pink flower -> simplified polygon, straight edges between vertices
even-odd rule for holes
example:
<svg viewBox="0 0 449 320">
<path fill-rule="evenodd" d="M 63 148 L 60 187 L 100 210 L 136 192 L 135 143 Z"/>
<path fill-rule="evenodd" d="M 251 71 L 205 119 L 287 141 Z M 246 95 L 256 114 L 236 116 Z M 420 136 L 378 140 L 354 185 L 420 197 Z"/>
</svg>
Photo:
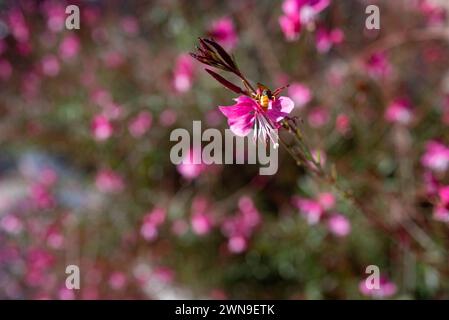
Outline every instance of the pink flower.
<svg viewBox="0 0 449 320">
<path fill-rule="evenodd" d="M 232 253 L 238 254 L 244 252 L 247 248 L 247 240 L 242 236 L 232 236 L 228 241 L 228 250 Z"/>
<path fill-rule="evenodd" d="M 123 54 L 117 51 L 109 51 L 102 56 L 103 61 L 106 67 L 111 69 L 120 67 L 125 61 Z"/>
<path fill-rule="evenodd" d="M 374 298 L 387 298 L 393 296 L 397 291 L 397 286 L 392 282 L 385 276 L 381 276 L 380 280 L 379 281 L 379 288 L 370 288 L 367 286 L 367 282 L 366 280 L 362 280 L 359 285 L 359 290 L 363 295 Z"/>
<path fill-rule="evenodd" d="M 77 55 L 80 47 L 80 42 L 79 38 L 75 35 L 73 34 L 69 34 L 64 38 L 60 44 L 59 49 L 59 53 L 61 57 L 65 60 L 71 59 Z"/>
<path fill-rule="evenodd" d="M 252 235 L 255 229 L 261 223 L 261 217 L 251 198 L 244 196 L 239 199 L 239 211 L 234 216 L 226 218 L 223 222 L 221 228 L 223 233 L 228 239 L 227 248 L 232 253 L 241 253 L 247 249 L 248 240 Z"/>
<path fill-rule="evenodd" d="M 194 72 L 194 68 L 193 61 L 190 55 L 186 54 L 182 54 L 177 58 L 174 70 L 173 82 L 173 86 L 177 92 L 182 93 L 189 91 L 192 85 L 193 78 Z"/>
<path fill-rule="evenodd" d="M 385 78 L 389 76 L 390 75 L 392 71 L 392 67 L 388 59 L 386 54 L 383 52 L 376 52 L 369 57 L 365 63 L 365 67 L 368 72 L 369 75 L 374 78 Z"/>
<path fill-rule="evenodd" d="M 140 137 L 146 133 L 150 128 L 152 123 L 152 116 L 150 112 L 146 111 L 141 111 L 136 117 L 132 119 L 128 127 L 130 133 L 136 138 Z"/>
<path fill-rule="evenodd" d="M 413 118 L 412 108 L 408 99 L 396 99 L 388 106 L 385 112 L 385 118 L 387 121 L 404 125 L 410 124 Z"/>
<path fill-rule="evenodd" d="M 299 17 L 299 15 L 284 15 L 279 18 L 279 23 L 282 31 L 287 41 L 294 41 L 298 39 L 301 31 L 302 27 Z"/>
<path fill-rule="evenodd" d="M 329 122 L 330 116 L 328 110 L 325 108 L 320 106 L 316 106 L 309 111 L 308 116 L 308 121 L 311 127 L 316 128 L 320 128 L 327 124 Z"/>
<path fill-rule="evenodd" d="M 269 137 L 276 148 L 278 146 L 277 139 L 277 132 L 274 130 L 278 128 L 278 122 L 286 117 L 294 108 L 294 103 L 290 98 L 282 96 L 273 100 L 270 100 L 266 110 L 253 99 L 246 96 L 241 96 L 235 99 L 234 99 L 237 103 L 231 106 L 219 106 L 219 110 L 228 118 L 228 123 L 232 132 L 238 136 L 245 136 L 249 134 L 252 129 L 254 129 L 254 138 L 261 137 L 265 142 Z"/>
<path fill-rule="evenodd" d="M 283 2 L 282 9 L 284 14 L 279 19 L 279 23 L 285 36 L 288 41 L 292 41 L 298 39 L 303 25 L 309 26 L 313 26 L 317 16 L 319 13 L 329 6 L 331 0 L 286 0 Z"/>
<path fill-rule="evenodd" d="M 56 56 L 50 54 L 48 55 L 47 55 L 42 59 L 41 64 L 43 74 L 44 74 L 51 77 L 57 76 L 60 70 L 60 65 L 58 60 Z"/>
<path fill-rule="evenodd" d="M 332 209 L 335 205 L 336 202 L 335 197 L 332 193 L 328 192 L 323 192 L 318 195 L 318 201 L 320 205 L 323 210 L 328 210 Z"/>
<path fill-rule="evenodd" d="M 339 237 L 343 237 L 347 236 L 350 232 L 351 230 L 351 226 L 350 222 L 345 216 L 338 213 L 334 213 L 336 214 L 331 215 L 327 222 L 328 227 L 330 232 Z"/>
<path fill-rule="evenodd" d="M 198 196 L 193 200 L 192 207 L 192 214 L 191 221 L 192 229 L 194 233 L 201 236 L 208 234 L 211 230 L 213 226 L 214 221 L 209 207 L 210 207 L 209 203 L 205 197 Z"/>
<path fill-rule="evenodd" d="M 191 219 L 192 228 L 195 234 L 200 235 L 200 236 L 205 235 L 209 233 L 212 227 L 212 221 L 211 216 L 205 213 L 194 213 Z"/>
<path fill-rule="evenodd" d="M 91 126 L 91 130 L 93 135 L 97 141 L 103 141 L 109 139 L 113 132 L 113 128 L 108 118 L 103 115 L 96 115 L 92 121 Z"/>
<path fill-rule="evenodd" d="M 431 170 L 438 172 L 445 172 L 449 166 L 449 147 L 437 141 L 431 141 L 426 144 L 426 149 L 424 154 L 421 158 L 421 162 L 423 166 Z"/>
<path fill-rule="evenodd" d="M 22 12 L 19 8 L 18 6 L 10 10 L 8 14 L 8 18 L 9 26 L 11 33 L 15 38 L 18 42 L 22 42 L 23 43 L 28 41 L 29 37 L 29 29 L 27 25 L 26 24 L 25 19 Z"/>
<path fill-rule="evenodd" d="M 110 287 L 115 290 L 119 290 L 123 288 L 126 284 L 127 278 L 126 280 L 126 275 L 122 272 L 113 272 L 110 276 L 108 282 Z"/>
<path fill-rule="evenodd" d="M 442 3 L 438 4 L 433 1 L 425 0 L 420 0 L 418 6 L 418 8 L 421 12 L 427 19 L 427 23 L 432 26 L 442 25 L 446 21 L 447 15 L 447 13 L 444 7 L 442 7 Z"/>
<path fill-rule="evenodd" d="M 21 220 L 14 215 L 10 214 L 6 214 L 1 217 L 0 222 L 0 228 L 6 232 L 15 235 L 15 234 L 19 234 L 23 229 L 23 225 Z"/>
<path fill-rule="evenodd" d="M 333 45 L 337 45 L 343 42 L 344 38 L 344 34 L 342 30 L 337 28 L 332 30 L 330 30 L 326 29 L 322 27 L 317 30 L 316 37 L 316 44 L 317 50 L 321 53 L 325 53 L 329 51 L 332 47 Z"/>
<path fill-rule="evenodd" d="M 289 98 L 290 96 L 292 100 L 293 100 L 297 107 L 301 108 L 311 101 L 312 97 L 312 94 L 310 89 L 306 86 L 300 83 L 293 83 L 289 86 L 288 91 Z"/>
<path fill-rule="evenodd" d="M 350 130 L 351 123 L 350 122 L 350 118 L 345 114 L 339 114 L 336 119 L 336 121 L 335 126 L 337 131 L 342 135 L 346 135 Z"/>
<path fill-rule="evenodd" d="M 137 34 L 139 31 L 139 27 L 138 20 L 133 16 L 126 16 L 121 19 L 120 24 L 123 31 L 129 35 L 133 36 Z"/>
<path fill-rule="evenodd" d="M 62 4 L 51 1 L 45 1 L 42 6 L 42 13 L 46 16 L 47 22 L 47 27 L 50 31 L 54 32 L 58 32 L 64 30 L 66 16 L 65 12 L 65 8 Z"/>
<path fill-rule="evenodd" d="M 143 238 L 148 241 L 152 241 L 156 239 L 158 235 L 158 230 L 160 225 L 163 224 L 166 218 L 166 210 L 159 207 L 155 207 L 152 211 L 148 213 L 144 216 L 142 225 L 141 226 L 140 232 Z"/>
<path fill-rule="evenodd" d="M 300 213 L 305 216 L 309 224 L 313 225 L 314 224 L 318 223 L 322 216 L 324 212 L 319 202 L 314 200 L 303 198 L 295 197 L 294 200 L 294 205 L 298 208 Z"/>
<path fill-rule="evenodd" d="M 100 192 L 107 193 L 117 193 L 121 192 L 124 188 L 124 183 L 122 177 L 118 174 L 112 170 L 108 169 L 101 169 L 97 174 L 95 180 L 95 184 L 97 188 Z"/>
<path fill-rule="evenodd" d="M 177 167 L 178 172 L 186 179 L 191 180 L 196 178 L 206 169 L 206 165 L 201 162 L 201 150 L 191 149 L 184 157 L 181 163 Z M 195 163 L 195 158 L 199 158 L 199 163 Z"/>
<path fill-rule="evenodd" d="M 58 298 L 61 300 L 73 300 L 75 299 L 75 295 L 74 290 L 69 289 L 65 287 L 62 287 L 58 292 Z"/>
<path fill-rule="evenodd" d="M 159 122 L 162 126 L 166 127 L 170 127 L 171 126 L 175 123 L 177 119 L 177 115 L 176 111 L 170 109 L 166 109 L 160 114 L 159 118 Z"/>
<path fill-rule="evenodd" d="M 209 35 L 213 38 L 219 43 L 227 50 L 232 50 L 236 45 L 238 40 L 234 25 L 232 19 L 228 17 L 223 17 L 223 18 L 213 21 L 209 30 Z"/>
<path fill-rule="evenodd" d="M 152 275 L 160 281 L 164 283 L 170 283 L 174 280 L 175 274 L 175 272 L 171 269 L 168 267 L 159 267 L 154 270 Z"/>
<path fill-rule="evenodd" d="M 44 185 L 39 183 L 32 185 L 31 192 L 31 197 L 36 206 L 41 209 L 47 209 L 53 207 L 55 203 L 55 200 L 52 194 L 49 189 Z"/>
<path fill-rule="evenodd" d="M 436 220 L 444 222 L 449 222 L 449 186 L 443 186 L 438 189 L 438 202 L 434 209 L 433 215 L 435 219 Z"/>
<path fill-rule="evenodd" d="M 60 249 L 63 246 L 64 242 L 64 237 L 59 230 L 57 230 L 53 227 L 52 227 L 47 231 L 46 238 L 47 238 L 46 241 L 49 247 L 56 249 Z"/>
</svg>

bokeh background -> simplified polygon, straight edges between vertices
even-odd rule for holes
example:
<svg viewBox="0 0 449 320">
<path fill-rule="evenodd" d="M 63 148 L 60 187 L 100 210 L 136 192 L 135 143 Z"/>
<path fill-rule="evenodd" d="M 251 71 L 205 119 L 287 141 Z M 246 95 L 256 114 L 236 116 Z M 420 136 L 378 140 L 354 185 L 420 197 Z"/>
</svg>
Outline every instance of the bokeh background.
<svg viewBox="0 0 449 320">
<path fill-rule="evenodd" d="M 0 10 L 0 297 L 8 299 L 170 299 L 174 298 L 393 299 L 449 298 L 449 186 L 449 48 L 448 1 L 438 0 L 365 1 L 359 0 L 131 1 L 2 1 Z M 294 115 L 300 118 L 304 137 L 324 165 L 337 173 L 339 182 L 357 199 L 358 206 L 297 165 L 281 147 L 278 171 L 274 176 L 259 176 L 257 165 L 173 165 L 170 160 L 170 132 L 176 128 L 192 129 L 192 120 L 202 120 L 202 128 L 227 128 L 226 120 L 216 106 L 233 104 L 234 94 L 217 84 L 190 55 L 200 36 L 213 37 L 235 56 L 240 67 L 251 81 L 275 87 L 288 83 L 292 85 L 283 93 L 295 101 Z M 381 30 L 365 29 L 365 9 L 370 3 L 380 6 Z M 66 5 L 77 4 L 81 12 L 79 31 L 65 29 Z M 66 265 L 78 264 L 81 274 L 81 290 L 66 289 Z M 366 266 L 377 265 L 381 273 L 381 289 L 371 290 L 365 286 Z"/>
</svg>

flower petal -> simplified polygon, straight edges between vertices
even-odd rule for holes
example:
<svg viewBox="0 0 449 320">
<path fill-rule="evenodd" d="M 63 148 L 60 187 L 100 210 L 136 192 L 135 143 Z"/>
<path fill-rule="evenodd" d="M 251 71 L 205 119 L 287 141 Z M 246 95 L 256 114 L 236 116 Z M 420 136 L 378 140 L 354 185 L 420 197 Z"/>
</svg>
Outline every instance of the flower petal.
<svg viewBox="0 0 449 320">
<path fill-rule="evenodd" d="M 288 97 L 282 96 L 275 100 L 273 107 L 274 108 L 279 108 L 281 112 L 288 114 L 294 109 L 294 104 L 293 100 Z"/>
<path fill-rule="evenodd" d="M 241 96 L 235 99 L 236 104 L 231 106 L 219 106 L 219 110 L 228 118 L 228 123 L 232 132 L 238 136 L 246 136 L 250 132 L 254 125 L 255 111 L 257 109 L 257 105 L 255 101 L 247 96 Z"/>
</svg>

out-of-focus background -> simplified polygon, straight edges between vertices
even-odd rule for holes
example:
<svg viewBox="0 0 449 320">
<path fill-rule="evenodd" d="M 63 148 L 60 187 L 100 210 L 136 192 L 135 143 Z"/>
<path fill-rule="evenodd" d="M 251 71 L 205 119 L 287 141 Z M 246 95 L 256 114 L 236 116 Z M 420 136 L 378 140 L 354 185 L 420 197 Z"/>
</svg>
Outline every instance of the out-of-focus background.
<svg viewBox="0 0 449 320">
<path fill-rule="evenodd" d="M 155 1 L 22 1 L 0 1 L 0 297 L 10 299 L 82 299 L 259 298 L 316 299 L 449 298 L 449 176 L 449 27 L 447 19 L 448 1 L 416 0 L 388 1 L 337 0 Z M 336 172 L 340 183 L 352 193 L 345 196 L 296 165 L 283 148 L 279 153 L 279 170 L 274 176 L 260 176 L 256 165 L 173 165 L 170 160 L 170 134 L 174 128 L 192 129 L 192 120 L 201 120 L 203 128 L 227 129 L 226 119 L 216 106 L 233 104 L 234 94 L 217 84 L 190 55 L 200 36 L 212 37 L 234 55 L 240 67 L 252 82 L 261 82 L 273 88 L 290 82 L 290 87 L 282 93 L 295 101 L 294 115 L 300 118 L 304 137 L 324 165 Z M 80 7 L 80 30 L 67 30 L 65 8 L 71 3 Z M 380 30 L 367 30 L 365 8 L 372 3 L 380 7 Z M 80 290 L 66 289 L 67 265 L 78 265 L 81 273 Z M 369 264 L 380 267 L 380 289 L 371 289 L 365 281 Z"/>
</svg>

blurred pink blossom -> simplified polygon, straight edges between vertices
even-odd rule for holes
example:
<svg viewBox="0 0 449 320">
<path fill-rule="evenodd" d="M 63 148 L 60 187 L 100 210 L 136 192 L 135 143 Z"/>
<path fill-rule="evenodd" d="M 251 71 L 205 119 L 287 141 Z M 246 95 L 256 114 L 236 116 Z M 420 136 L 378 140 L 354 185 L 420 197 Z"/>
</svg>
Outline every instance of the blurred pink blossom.
<svg viewBox="0 0 449 320">
<path fill-rule="evenodd" d="M 143 221 L 140 229 L 140 233 L 144 239 L 148 241 L 152 241 L 157 238 L 159 233 L 158 230 L 159 226 L 165 221 L 166 217 L 166 210 L 156 206 L 153 210 L 148 213 L 143 217 Z"/>
<path fill-rule="evenodd" d="M 54 185 L 58 179 L 58 175 L 55 170 L 54 170 L 51 168 L 45 168 L 41 170 L 38 175 L 38 179 L 40 183 L 48 187 L 50 187 Z"/>
<path fill-rule="evenodd" d="M 143 136 L 150 128 L 152 123 L 152 116 L 150 112 L 146 111 L 142 111 L 130 121 L 128 128 L 129 132 L 136 138 Z"/>
<path fill-rule="evenodd" d="M 431 26 L 438 26 L 444 24 L 447 18 L 447 13 L 445 8 L 440 4 L 433 0 L 419 0 L 418 7 L 420 11 L 427 19 L 427 24 Z"/>
<path fill-rule="evenodd" d="M 224 17 L 217 20 L 213 21 L 209 29 L 209 35 L 213 38 L 219 43 L 227 50 L 232 50 L 236 46 L 238 39 L 232 19 L 229 17 Z"/>
<path fill-rule="evenodd" d="M 365 67 L 368 73 L 371 77 L 379 79 L 380 78 L 386 78 L 391 75 L 392 71 L 392 67 L 385 52 L 376 52 L 369 57 L 365 62 Z"/>
<path fill-rule="evenodd" d="M 58 292 L 58 298 L 61 300 L 74 300 L 75 298 L 75 290 L 72 290 L 65 287 L 62 287 Z"/>
<path fill-rule="evenodd" d="M 368 288 L 367 285 L 366 280 L 362 280 L 359 285 L 359 291 L 365 296 L 367 296 L 373 298 L 388 298 L 394 295 L 397 291 L 397 286 L 392 282 L 385 276 L 381 276 L 380 280 L 379 287 L 378 289 L 373 288 L 373 289 Z"/>
<path fill-rule="evenodd" d="M 111 288 L 115 290 L 118 290 L 123 289 L 126 284 L 127 280 L 126 276 L 123 272 L 119 272 L 117 271 L 115 272 L 114 272 L 109 276 L 108 283 Z"/>
<path fill-rule="evenodd" d="M 445 172 L 449 166 L 449 147 L 440 142 L 436 141 L 430 141 L 426 143 L 424 155 L 421 158 L 421 163 L 424 167 L 437 172 Z"/>
<path fill-rule="evenodd" d="M 350 118 L 347 115 L 342 113 L 343 114 L 339 114 L 336 118 L 336 121 L 335 126 L 337 131 L 342 135 L 347 135 L 351 128 Z"/>
<path fill-rule="evenodd" d="M 312 98 L 312 94 L 310 89 L 302 83 L 294 82 L 289 86 L 288 91 L 288 95 L 294 102 L 297 107 L 300 108 L 304 107 L 306 104 L 310 102 Z"/>
<path fill-rule="evenodd" d="M 47 22 L 47 27 L 50 31 L 55 32 L 59 32 L 63 30 L 65 26 L 65 18 L 66 20 L 65 8 L 62 4 L 54 1 L 45 1 L 42 5 L 42 13 L 46 16 Z"/>
<path fill-rule="evenodd" d="M 212 219 L 210 215 L 206 213 L 194 213 L 191 218 L 192 229 L 194 233 L 201 236 L 209 233 L 212 227 L 213 223 Z"/>
<path fill-rule="evenodd" d="M 324 193 L 320 193 L 317 198 L 320 205 L 323 209 L 324 210 L 328 210 L 332 209 L 335 205 L 336 202 L 335 197 L 332 193 L 328 192 L 322 192 Z"/>
<path fill-rule="evenodd" d="M 54 265 L 55 261 L 55 257 L 48 251 L 38 248 L 30 248 L 26 255 L 26 271 L 25 280 L 29 285 L 33 286 L 37 286 L 41 285 L 46 282 L 47 277 L 46 273 L 50 267 Z"/>
<path fill-rule="evenodd" d="M 335 197 L 332 193 L 328 192 L 322 192 L 317 195 L 315 199 L 303 198 L 304 197 L 294 196 L 292 199 L 292 204 L 298 209 L 300 214 L 301 214 L 307 219 L 308 223 L 312 225 L 318 223 L 321 219 L 323 215 L 327 214 L 327 212 L 335 207 L 336 201 Z"/>
<path fill-rule="evenodd" d="M 294 199 L 294 205 L 298 208 L 300 213 L 305 216 L 309 224 L 313 225 L 319 222 L 324 211 L 323 210 L 319 202 L 315 200 L 308 199 L 304 198 L 296 197 Z"/>
<path fill-rule="evenodd" d="M 184 157 L 181 163 L 177 167 L 178 172 L 187 180 L 192 180 L 198 177 L 205 170 L 207 166 L 201 162 L 201 150 L 191 149 Z M 194 163 L 195 156 L 199 158 L 201 163 Z"/>
<path fill-rule="evenodd" d="M 25 19 L 21 10 L 18 6 L 14 6 L 9 12 L 7 18 L 8 18 L 9 26 L 10 29 L 12 34 L 18 42 L 27 42 L 29 39 L 29 29 L 25 21 Z"/>
<path fill-rule="evenodd" d="M 279 23 L 282 31 L 287 41 L 294 41 L 298 39 L 301 31 L 302 27 L 299 17 L 299 15 L 284 15 L 279 18 Z"/>
<path fill-rule="evenodd" d="M 207 199 L 201 196 L 198 196 L 193 199 L 192 206 L 192 212 L 191 221 L 192 229 L 194 233 L 201 236 L 208 234 L 211 230 L 213 226 L 214 222 L 210 205 Z"/>
<path fill-rule="evenodd" d="M 433 215 L 436 220 L 444 222 L 449 222 L 449 186 L 443 186 L 439 188 L 438 193 L 438 202 L 434 209 Z"/>
<path fill-rule="evenodd" d="M 101 107 L 104 107 L 113 102 L 112 96 L 110 92 L 108 90 L 101 88 L 97 88 L 91 92 L 90 97 L 91 101 Z"/>
<path fill-rule="evenodd" d="M 56 56 L 55 56 L 51 54 L 44 56 L 41 61 L 41 66 L 43 74 L 48 76 L 53 77 L 58 75 L 60 70 L 60 65 L 58 60 Z"/>
<path fill-rule="evenodd" d="M 160 281 L 165 283 L 169 283 L 173 282 L 175 275 L 175 273 L 171 268 L 167 267 L 158 267 L 154 269 L 152 273 L 152 276 L 156 278 Z"/>
<path fill-rule="evenodd" d="M 410 124 L 414 116 L 412 108 L 409 100 L 404 98 L 398 98 L 391 102 L 387 108 L 385 112 L 385 118 L 387 121 L 404 125 Z"/>
<path fill-rule="evenodd" d="M 113 128 L 108 118 L 103 115 L 96 115 L 92 121 L 91 126 L 91 130 L 94 137 L 97 141 L 103 141 L 109 139 L 113 133 Z"/>
<path fill-rule="evenodd" d="M 119 67 L 125 63 L 125 58 L 121 52 L 115 51 L 107 51 L 102 57 L 102 59 L 106 67 L 110 69 L 118 68 Z"/>
<path fill-rule="evenodd" d="M 31 190 L 31 197 L 35 205 L 40 209 L 47 209 L 53 207 L 55 203 L 55 200 L 52 194 L 48 188 L 48 187 L 40 183 L 37 183 L 32 185 Z"/>
<path fill-rule="evenodd" d="M 194 68 L 193 59 L 187 54 L 181 54 L 177 59 L 175 65 L 173 77 L 173 86 L 177 92 L 182 93 L 189 91 L 192 85 L 194 72 Z"/>
<path fill-rule="evenodd" d="M 247 248 L 247 241 L 243 236 L 237 235 L 235 236 L 231 236 L 228 241 L 228 248 L 231 253 L 235 253 L 236 254 L 244 252 Z"/>
<path fill-rule="evenodd" d="M 95 180 L 95 184 L 97 188 L 100 192 L 107 193 L 117 193 L 121 192 L 124 188 L 124 182 L 122 178 L 119 174 L 114 171 L 110 169 L 101 169 L 97 174 Z"/>
<path fill-rule="evenodd" d="M 339 237 L 343 237 L 347 236 L 350 232 L 351 230 L 351 226 L 350 222 L 344 215 L 337 213 L 333 213 L 329 218 L 327 222 L 328 227 L 330 232 Z"/>
<path fill-rule="evenodd" d="M 313 26 L 318 14 L 329 6 L 331 0 L 284 0 L 282 5 L 283 15 L 279 19 L 279 23 L 286 39 L 286 40 L 291 41 L 297 40 L 303 26 Z"/>
<path fill-rule="evenodd" d="M 244 196 L 239 199 L 239 211 L 234 216 L 228 217 L 222 222 L 221 228 L 223 233 L 228 239 L 227 248 L 232 253 L 241 253 L 247 249 L 247 244 L 255 229 L 261 222 L 261 217 L 251 198 Z"/>
<path fill-rule="evenodd" d="M 330 118 L 329 112 L 326 108 L 319 106 L 317 106 L 309 110 L 308 117 L 308 121 L 311 127 L 316 128 L 320 128 L 324 126 L 329 122 Z"/>
<path fill-rule="evenodd" d="M 19 234 L 23 229 L 23 224 L 21 220 L 16 216 L 12 214 L 4 214 L 0 219 L 0 228 L 6 232 L 12 234 Z"/>
<path fill-rule="evenodd" d="M 169 109 L 164 109 L 166 110 L 162 111 L 159 117 L 159 123 L 164 127 L 169 127 L 175 123 L 177 119 L 177 114 L 175 110 Z"/>
<path fill-rule="evenodd" d="M 48 246 L 55 249 L 59 249 L 63 246 L 64 242 L 64 237 L 59 230 L 58 230 L 54 228 L 50 228 L 47 232 L 46 239 L 47 237 L 47 242 Z"/>
<path fill-rule="evenodd" d="M 133 16 L 126 16 L 121 19 L 120 24 L 123 31 L 127 34 L 132 36 L 136 35 L 139 31 L 139 26 L 137 18 Z"/>
<path fill-rule="evenodd" d="M 66 36 L 65 37 L 62 41 L 59 46 L 59 54 L 63 60 L 71 59 L 77 55 L 80 48 L 80 42 L 79 38 L 75 35 L 71 33 Z"/>
<path fill-rule="evenodd" d="M 321 53 L 325 53 L 329 51 L 332 47 L 332 46 L 337 45 L 342 43 L 344 39 L 344 34 L 342 30 L 337 28 L 335 29 L 329 30 L 325 28 L 321 27 L 317 30 L 316 35 L 316 39 L 315 39 L 317 50 Z"/>
</svg>

